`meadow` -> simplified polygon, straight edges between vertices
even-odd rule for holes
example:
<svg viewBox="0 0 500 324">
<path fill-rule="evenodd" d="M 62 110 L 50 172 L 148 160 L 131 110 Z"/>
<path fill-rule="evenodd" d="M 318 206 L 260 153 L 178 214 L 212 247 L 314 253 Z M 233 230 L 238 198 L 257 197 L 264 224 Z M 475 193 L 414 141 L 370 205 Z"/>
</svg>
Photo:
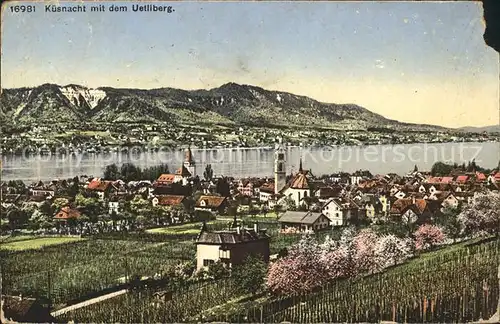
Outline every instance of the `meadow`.
<svg viewBox="0 0 500 324">
<path fill-rule="evenodd" d="M 2 241 L 0 245 L 0 250 L 13 251 L 20 251 L 29 250 L 40 249 L 47 246 L 57 245 L 80 241 L 85 239 L 78 237 L 43 237 L 23 236 L 19 236 L 9 240 Z"/>
</svg>

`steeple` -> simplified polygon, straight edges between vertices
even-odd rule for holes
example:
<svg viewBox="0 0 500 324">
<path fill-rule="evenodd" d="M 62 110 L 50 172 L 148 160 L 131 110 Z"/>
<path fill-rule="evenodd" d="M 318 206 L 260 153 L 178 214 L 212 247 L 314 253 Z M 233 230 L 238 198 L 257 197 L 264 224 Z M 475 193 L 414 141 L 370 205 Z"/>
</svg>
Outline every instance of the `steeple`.
<svg viewBox="0 0 500 324">
<path fill-rule="evenodd" d="M 193 178 L 196 174 L 196 167 L 195 162 L 193 158 L 192 152 L 189 145 L 189 147 L 185 150 L 185 156 L 183 165 L 189 172 Z"/>
<path fill-rule="evenodd" d="M 194 165 L 194 161 L 192 156 L 192 152 L 190 148 L 190 145 L 185 151 L 185 163 L 189 163 L 190 165 Z"/>
<path fill-rule="evenodd" d="M 277 194 L 285 187 L 286 183 L 286 175 L 285 160 L 285 156 L 284 151 L 281 145 L 277 145 L 275 153 L 274 170 L 274 178 L 275 194 Z"/>
<path fill-rule="evenodd" d="M 300 157 L 299 166 L 299 173 L 303 173 L 302 158 L 303 157 Z"/>
</svg>

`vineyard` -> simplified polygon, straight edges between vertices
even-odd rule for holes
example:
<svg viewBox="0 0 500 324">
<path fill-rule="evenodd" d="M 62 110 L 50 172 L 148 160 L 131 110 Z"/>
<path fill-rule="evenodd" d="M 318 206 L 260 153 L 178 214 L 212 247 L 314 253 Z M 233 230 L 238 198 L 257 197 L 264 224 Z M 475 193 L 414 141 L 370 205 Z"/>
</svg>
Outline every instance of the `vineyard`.
<svg viewBox="0 0 500 324">
<path fill-rule="evenodd" d="M 88 295 L 119 284 L 135 276 L 152 276 L 166 268 L 169 264 L 173 265 L 185 260 L 192 260 L 195 255 L 195 246 L 190 242 L 184 242 L 172 240 L 165 242 L 154 242 L 127 240 L 92 239 L 85 241 L 45 247 L 41 249 L 21 252 L 1 252 L 3 276 L 3 293 L 15 295 L 20 294 L 46 299 L 51 298 L 51 302 L 56 305 L 63 304 L 83 298 Z"/>
<path fill-rule="evenodd" d="M 226 314 L 211 318 L 210 321 L 253 322 L 374 322 L 384 321 L 407 322 L 464 322 L 489 318 L 496 312 L 499 293 L 497 274 L 500 260 L 500 241 L 497 239 L 479 244 L 470 245 L 460 249 L 449 248 L 450 252 L 442 251 L 434 255 L 417 258 L 403 265 L 392 268 L 385 272 L 361 278 L 334 282 L 311 294 L 271 299 L 255 307 L 233 314 Z"/>
<path fill-rule="evenodd" d="M 128 294 L 64 314 L 60 319 L 64 321 L 72 321 L 86 323 L 94 322 L 133 323 L 161 323 L 184 322 L 189 318 L 193 318 L 203 310 L 213 307 L 230 300 L 237 296 L 235 285 L 230 278 L 226 278 L 215 281 L 193 283 L 183 288 L 172 292 L 171 299 L 167 300 L 157 296 L 152 290 L 132 291 Z"/>
</svg>

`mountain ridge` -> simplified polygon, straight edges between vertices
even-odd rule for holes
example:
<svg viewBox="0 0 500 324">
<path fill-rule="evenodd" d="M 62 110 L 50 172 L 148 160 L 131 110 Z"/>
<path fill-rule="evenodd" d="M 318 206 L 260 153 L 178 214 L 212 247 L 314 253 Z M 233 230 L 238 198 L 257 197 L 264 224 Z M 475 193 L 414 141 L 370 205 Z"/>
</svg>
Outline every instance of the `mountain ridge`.
<svg viewBox="0 0 500 324">
<path fill-rule="evenodd" d="M 15 123 L 35 123 L 49 120 L 67 122 L 86 120 L 98 122 L 111 122 L 115 121 L 136 122 L 196 123 L 202 120 L 209 123 L 220 123 L 294 127 L 307 126 L 328 128 L 349 129 L 389 128 L 399 130 L 447 130 L 441 126 L 406 123 L 390 119 L 355 104 L 342 104 L 321 102 L 306 96 L 275 90 L 267 90 L 259 86 L 229 82 L 220 86 L 209 89 L 186 90 L 168 87 L 149 89 L 103 87 L 91 88 L 75 84 L 61 85 L 47 83 L 34 87 L 3 89 L 0 98 L 0 118 Z"/>
</svg>

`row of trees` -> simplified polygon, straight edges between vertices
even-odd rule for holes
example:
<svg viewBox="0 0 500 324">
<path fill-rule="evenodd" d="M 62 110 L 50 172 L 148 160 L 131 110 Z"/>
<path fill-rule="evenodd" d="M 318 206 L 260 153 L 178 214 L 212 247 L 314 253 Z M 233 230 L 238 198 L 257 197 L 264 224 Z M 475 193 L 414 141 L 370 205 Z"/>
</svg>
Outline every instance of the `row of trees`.
<svg viewBox="0 0 500 324">
<path fill-rule="evenodd" d="M 484 168 L 476 164 L 474 159 L 466 164 L 465 162 L 460 165 L 456 163 L 450 164 L 442 162 L 438 162 L 434 163 L 431 169 L 431 176 L 446 176 L 450 175 L 452 171 L 456 170 L 464 172 L 477 172 L 489 173 L 493 170 Z M 499 164 L 500 167 L 500 161 Z"/>
<path fill-rule="evenodd" d="M 310 235 L 304 236 L 301 241 L 290 249 L 288 255 L 271 264 L 268 271 L 266 283 L 268 287 L 272 292 L 280 294 L 292 294 L 309 292 L 333 279 L 349 277 L 378 271 L 385 267 L 396 264 L 411 256 L 412 250 L 410 240 L 402 239 L 392 235 L 379 236 L 370 230 L 363 230 L 357 234 L 351 227 L 343 232 L 339 241 L 327 237 L 321 245 Z"/>
<path fill-rule="evenodd" d="M 170 173 L 169 169 L 167 164 L 162 164 L 146 168 L 143 169 L 131 163 L 125 163 L 119 167 L 115 164 L 107 165 L 104 172 L 104 180 L 116 180 L 120 179 L 126 182 L 135 181 L 146 180 L 153 181 L 157 179 L 161 174 L 166 173 Z"/>
</svg>

